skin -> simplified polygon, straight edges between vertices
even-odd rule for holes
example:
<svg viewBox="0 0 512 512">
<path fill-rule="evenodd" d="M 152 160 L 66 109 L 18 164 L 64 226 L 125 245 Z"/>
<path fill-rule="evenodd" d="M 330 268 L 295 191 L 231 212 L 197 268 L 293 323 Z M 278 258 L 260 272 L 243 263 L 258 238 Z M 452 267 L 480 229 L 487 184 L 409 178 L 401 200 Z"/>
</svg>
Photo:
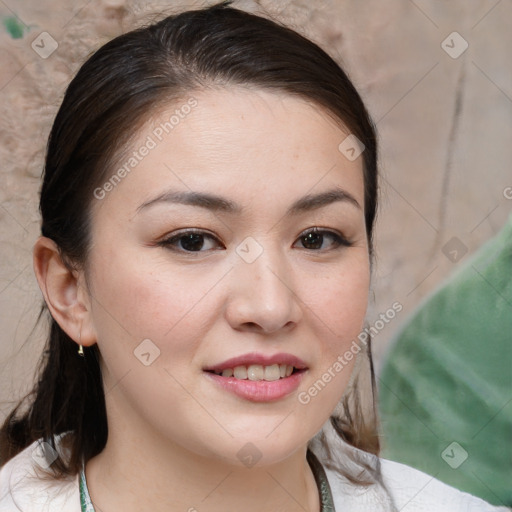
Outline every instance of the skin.
<svg viewBox="0 0 512 512">
<path fill-rule="evenodd" d="M 87 276 L 81 271 L 69 271 L 60 261 L 54 242 L 41 236 L 33 249 L 36 276 L 54 318 L 77 343 L 100 346 L 110 436 L 104 450 L 86 464 L 86 478 L 96 510 L 217 511 L 233 510 L 320 511 L 319 496 L 306 456 L 307 443 L 329 418 L 349 381 L 354 359 L 308 404 L 299 403 L 298 394 L 309 389 L 349 346 L 361 330 L 367 306 L 370 273 L 363 204 L 364 190 L 361 156 L 351 163 L 337 148 L 348 134 L 320 108 L 292 96 L 252 89 L 234 88 L 194 93 L 199 104 L 103 200 L 92 199 L 92 244 Z M 250 352 L 270 355 L 285 352 L 299 357 L 309 366 L 297 390 L 276 402 L 255 403 L 236 396 L 211 383 L 202 368 Z M 242 212 L 235 214 L 164 201 L 136 211 L 143 203 L 169 190 L 215 193 L 242 206 Z M 359 206 L 340 200 L 297 215 L 285 215 L 290 205 L 302 197 L 341 188 L 355 198 Z M 205 238 L 204 251 L 189 253 L 157 243 L 184 228 L 202 229 L 216 238 Z M 328 234 L 312 248 L 301 243 L 302 233 L 315 227 L 344 235 L 352 244 L 338 246 Z M 143 339 L 149 339 L 160 349 L 160 356 L 146 367 L 133 353 Z M 235 250 L 249 236 L 263 248 L 262 254 L 249 265 Z M 236 453 L 250 441 L 262 458 L 250 469 L 239 460 Z M 169 113 L 159 111 L 137 136 L 132 149 L 137 149 Z"/>
</svg>

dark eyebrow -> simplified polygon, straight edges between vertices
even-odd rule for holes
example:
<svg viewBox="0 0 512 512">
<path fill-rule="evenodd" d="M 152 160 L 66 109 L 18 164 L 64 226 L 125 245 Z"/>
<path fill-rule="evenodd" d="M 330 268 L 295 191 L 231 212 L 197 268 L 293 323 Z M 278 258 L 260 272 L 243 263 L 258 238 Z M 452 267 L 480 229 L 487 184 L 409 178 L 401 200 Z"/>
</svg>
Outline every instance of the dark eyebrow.
<svg viewBox="0 0 512 512">
<path fill-rule="evenodd" d="M 317 209 L 338 201 L 347 202 L 353 205 L 359 209 L 362 209 L 355 197 L 348 192 L 340 188 L 336 188 L 319 194 L 309 194 L 298 200 L 287 210 L 287 215 L 293 215 Z"/>
<path fill-rule="evenodd" d="M 188 205 L 201 207 L 215 211 L 220 211 L 233 214 L 240 214 L 243 208 L 230 200 L 212 194 L 196 192 L 168 191 L 160 195 L 141 204 L 137 209 L 137 213 L 143 209 L 158 203 L 165 202 L 171 202 Z M 361 210 L 361 207 L 353 195 L 339 188 L 337 188 L 318 194 L 309 194 L 301 198 L 291 205 L 285 215 L 295 215 L 320 208 L 338 201 L 347 202 Z"/>
<path fill-rule="evenodd" d="M 170 202 L 201 207 L 216 211 L 222 211 L 228 213 L 240 213 L 242 210 L 241 206 L 237 205 L 233 202 L 218 196 L 206 193 L 173 191 L 168 191 L 156 197 L 141 204 L 137 209 L 137 213 L 141 210 L 157 203 L 164 202 Z"/>
</svg>

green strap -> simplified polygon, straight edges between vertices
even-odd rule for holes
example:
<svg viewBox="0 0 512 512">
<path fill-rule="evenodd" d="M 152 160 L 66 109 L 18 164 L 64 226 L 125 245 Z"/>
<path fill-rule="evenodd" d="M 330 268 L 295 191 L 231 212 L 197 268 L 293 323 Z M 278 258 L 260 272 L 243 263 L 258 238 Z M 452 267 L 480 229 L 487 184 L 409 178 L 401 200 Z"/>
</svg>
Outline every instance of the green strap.
<svg viewBox="0 0 512 512">
<path fill-rule="evenodd" d="M 332 494 L 328 480 L 323 467 L 312 451 L 308 450 L 307 453 L 307 460 L 312 470 L 319 492 L 321 500 L 321 512 L 335 512 L 334 504 Z M 80 472 L 79 482 L 81 511 L 83 512 L 95 512 L 87 487 L 85 476 L 84 465 Z"/>
<path fill-rule="evenodd" d="M 86 482 L 85 475 L 84 467 L 82 464 L 82 468 L 80 472 L 79 485 L 80 496 L 81 510 L 83 512 L 95 512 L 94 508 L 91 501 Z"/>
<path fill-rule="evenodd" d="M 312 451 L 308 449 L 307 454 L 307 460 L 312 470 L 319 492 L 321 500 L 321 512 L 335 512 L 334 503 L 330 487 L 324 468 Z"/>
</svg>

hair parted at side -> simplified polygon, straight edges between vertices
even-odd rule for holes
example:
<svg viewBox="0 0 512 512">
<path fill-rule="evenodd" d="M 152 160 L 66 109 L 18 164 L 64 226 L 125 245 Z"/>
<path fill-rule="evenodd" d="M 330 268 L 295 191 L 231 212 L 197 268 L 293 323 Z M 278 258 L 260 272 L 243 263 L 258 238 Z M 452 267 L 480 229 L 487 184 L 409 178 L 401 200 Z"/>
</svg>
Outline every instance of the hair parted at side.
<svg viewBox="0 0 512 512">
<path fill-rule="evenodd" d="M 69 85 L 52 127 L 48 143 L 40 198 L 41 234 L 55 241 L 67 266 L 88 272 L 88 253 L 91 246 L 90 214 L 94 190 L 104 182 L 137 130 L 159 109 L 196 91 L 217 87 L 244 86 L 294 95 L 320 107 L 349 133 L 354 135 L 363 143 L 364 201 L 365 220 L 369 247 L 372 255 L 372 236 L 377 204 L 377 144 L 374 126 L 358 93 L 342 68 L 321 48 L 295 31 L 269 19 L 234 8 L 228 0 L 203 9 L 183 12 L 117 37 L 100 48 L 85 62 Z M 82 464 L 102 451 L 108 436 L 107 420 L 98 346 L 84 347 L 85 357 L 77 356 L 77 344 L 62 330 L 43 303 L 38 321 L 46 314 L 50 321 L 50 328 L 35 387 L 8 416 L 0 430 L 0 465 L 6 462 L 35 440 L 42 438 L 55 448 L 55 436 L 65 433 L 69 457 L 58 457 L 50 467 L 55 478 L 77 474 Z M 356 384 L 344 399 L 342 415 L 330 417 L 333 427 L 345 442 L 366 452 L 378 454 L 379 446 L 374 405 L 372 417 L 364 417 Z M 373 391 L 375 387 L 370 341 L 366 345 Z M 379 480 L 378 469 L 365 467 Z M 20 410 L 26 402 L 29 406 L 21 415 Z"/>
</svg>

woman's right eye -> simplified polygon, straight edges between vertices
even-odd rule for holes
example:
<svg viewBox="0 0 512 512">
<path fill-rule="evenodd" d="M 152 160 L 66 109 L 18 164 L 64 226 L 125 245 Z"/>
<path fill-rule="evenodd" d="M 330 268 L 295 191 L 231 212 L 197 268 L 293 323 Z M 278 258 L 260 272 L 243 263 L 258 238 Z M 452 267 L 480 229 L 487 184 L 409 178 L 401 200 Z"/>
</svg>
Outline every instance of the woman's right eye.
<svg viewBox="0 0 512 512">
<path fill-rule="evenodd" d="M 205 252 L 218 249 L 223 247 L 221 243 L 213 236 L 203 231 L 195 230 L 186 230 L 171 236 L 159 242 L 159 245 L 179 252 L 190 253 Z"/>
</svg>

